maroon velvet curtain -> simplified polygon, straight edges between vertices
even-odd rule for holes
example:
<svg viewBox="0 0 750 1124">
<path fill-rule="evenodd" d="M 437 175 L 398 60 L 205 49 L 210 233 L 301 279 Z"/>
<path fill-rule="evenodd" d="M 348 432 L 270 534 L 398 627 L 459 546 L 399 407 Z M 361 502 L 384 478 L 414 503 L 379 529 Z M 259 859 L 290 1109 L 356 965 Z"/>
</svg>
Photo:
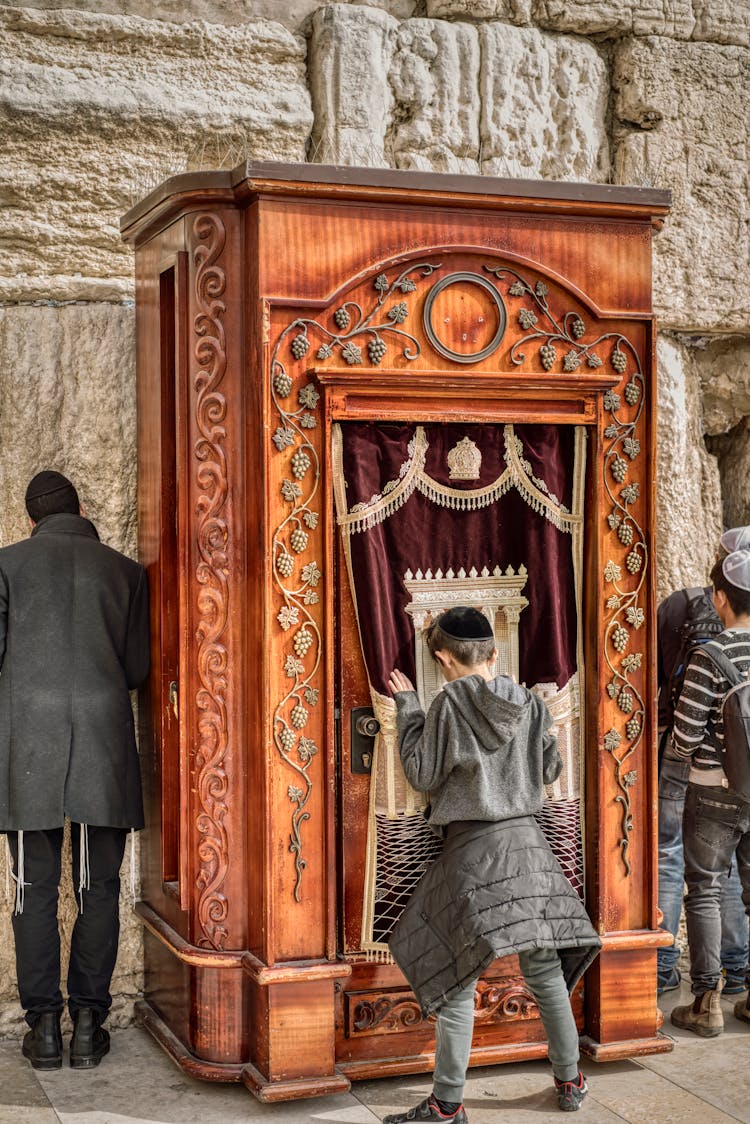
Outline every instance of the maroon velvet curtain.
<svg viewBox="0 0 750 1124">
<path fill-rule="evenodd" d="M 528 579 L 523 594 L 530 603 L 521 614 L 519 628 L 520 680 L 529 686 L 539 682 L 567 683 L 576 667 L 576 614 L 570 532 L 564 532 L 531 507 L 514 488 L 488 506 L 475 510 L 455 510 L 439 505 L 416 490 L 402 507 L 373 527 L 350 535 L 352 567 L 366 667 L 374 688 L 388 695 L 387 679 L 392 668 L 398 667 L 413 679 L 415 672 L 413 623 L 404 606 L 411 600 L 402 580 L 406 571 L 469 568 L 527 567 Z M 424 472 L 438 482 L 459 490 L 479 489 L 492 483 L 506 470 L 504 425 L 424 425 L 428 446 Z M 381 493 L 386 484 L 399 478 L 415 428 L 412 424 L 348 423 L 341 425 L 347 510 Z M 528 425 L 514 427 L 532 475 L 544 481 L 550 493 L 569 509 L 572 503 L 574 460 L 574 430 L 571 426 Z M 482 451 L 480 479 L 469 481 L 450 480 L 446 455 L 466 436 Z"/>
</svg>

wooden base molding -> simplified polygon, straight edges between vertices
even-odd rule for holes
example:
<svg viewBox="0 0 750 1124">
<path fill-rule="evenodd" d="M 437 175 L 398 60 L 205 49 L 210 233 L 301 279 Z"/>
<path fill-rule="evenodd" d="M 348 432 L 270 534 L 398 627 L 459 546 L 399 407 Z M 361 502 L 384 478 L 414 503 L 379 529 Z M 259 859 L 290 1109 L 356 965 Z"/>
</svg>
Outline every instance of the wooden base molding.
<svg viewBox="0 0 750 1124">
<path fill-rule="evenodd" d="M 649 1038 L 630 1039 L 604 1044 L 598 1042 L 587 1036 L 583 1036 L 580 1040 L 581 1053 L 597 1062 L 603 1062 L 616 1061 L 636 1057 L 672 1052 L 674 1048 L 674 1041 L 666 1035 L 659 1033 Z"/>
<path fill-rule="evenodd" d="M 276 1103 L 284 1101 L 316 1097 L 348 1092 L 352 1086 L 350 1080 L 342 1074 L 336 1073 L 329 1077 L 271 1081 L 263 1077 L 252 1065 L 248 1064 L 242 1070 L 242 1080 L 247 1087 L 262 1103 Z"/>
<path fill-rule="evenodd" d="M 430 1072 L 434 1065 L 434 1049 L 417 1055 L 398 1058 L 388 1057 L 348 1062 L 340 1062 L 337 1067 L 343 1073 L 352 1080 L 367 1080 L 379 1077 L 391 1077 L 414 1073 Z M 547 1042 L 517 1043 L 473 1048 L 470 1055 L 469 1067 L 474 1067 L 498 1064 L 508 1064 L 547 1057 Z"/>
<path fill-rule="evenodd" d="M 243 1063 L 219 1064 L 204 1061 L 192 1054 L 172 1031 L 166 1023 L 146 1000 L 140 1000 L 135 1003 L 135 1013 L 137 1022 L 147 1030 L 184 1073 L 195 1079 L 223 1083 L 237 1083 L 243 1081 Z"/>
</svg>

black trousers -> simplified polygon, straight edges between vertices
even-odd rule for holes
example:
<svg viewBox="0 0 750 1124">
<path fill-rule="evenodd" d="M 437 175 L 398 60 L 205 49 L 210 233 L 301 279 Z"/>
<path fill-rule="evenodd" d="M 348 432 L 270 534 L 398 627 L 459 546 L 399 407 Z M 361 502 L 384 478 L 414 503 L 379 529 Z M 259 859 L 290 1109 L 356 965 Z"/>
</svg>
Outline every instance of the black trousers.
<svg viewBox="0 0 750 1124">
<path fill-rule="evenodd" d="M 79 912 L 73 928 L 67 981 L 68 1005 L 72 1018 L 82 1008 L 92 1008 L 103 1021 L 112 1005 L 109 988 L 118 950 L 120 873 L 127 836 L 127 830 L 88 826 L 89 888 L 78 894 L 81 828 L 71 823 L 73 883 Z M 28 1023 L 33 1026 L 43 1012 L 62 1012 L 63 1000 L 60 985 L 60 939 L 57 914 L 63 828 L 23 832 L 25 894 L 23 911 L 12 915 L 19 996 Z M 18 873 L 18 833 L 9 832 L 8 836 L 13 862 L 14 873 Z"/>
</svg>

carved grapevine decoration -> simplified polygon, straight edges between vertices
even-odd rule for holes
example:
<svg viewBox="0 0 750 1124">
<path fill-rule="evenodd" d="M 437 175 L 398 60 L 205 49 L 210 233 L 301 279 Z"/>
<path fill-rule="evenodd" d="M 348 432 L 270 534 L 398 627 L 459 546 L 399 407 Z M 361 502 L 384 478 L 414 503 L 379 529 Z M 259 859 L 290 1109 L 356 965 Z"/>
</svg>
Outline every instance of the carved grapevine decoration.
<svg viewBox="0 0 750 1124">
<path fill-rule="evenodd" d="M 302 375 L 293 375 L 294 366 L 305 360 L 315 341 L 318 362 L 340 357 L 348 365 L 379 364 L 387 353 L 389 343 L 398 345 L 404 358 L 414 361 L 421 352 L 419 341 L 402 326 L 409 317 L 409 305 L 403 297 L 418 289 L 413 275 L 427 277 L 440 266 L 420 262 L 401 271 L 392 281 L 382 272 L 373 282 L 377 297 L 368 313 L 358 301 L 346 300 L 324 320 L 296 318 L 279 334 L 271 358 L 271 399 L 280 421 L 271 439 L 289 471 L 281 483 L 281 499 L 287 506 L 286 514 L 275 530 L 272 541 L 273 578 L 282 602 L 275 619 L 289 641 L 283 655 L 283 669 L 290 686 L 275 708 L 273 720 L 274 745 L 291 773 L 286 795 L 293 806 L 290 840 L 296 874 L 294 898 L 300 902 L 302 878 L 307 863 L 303 855 L 302 825 L 311 817 L 307 808 L 313 789 L 311 769 L 320 747 L 305 732 L 311 709 L 317 706 L 320 690 L 316 683 L 322 655 L 322 639 L 314 608 L 320 601 L 319 586 L 323 575 L 316 558 L 309 558 L 310 535 L 318 527 L 320 516 L 316 506 L 320 477 L 320 455 L 311 437 L 318 424 L 316 409 L 321 396 L 314 382 Z"/>
<path fill-rule="evenodd" d="M 633 827 L 630 791 L 637 781 L 637 772 L 627 764 L 642 740 L 646 708 L 633 676 L 642 668 L 643 653 L 631 649 L 646 616 L 642 597 L 648 562 L 648 549 L 645 534 L 632 509 L 641 495 L 641 482 L 634 478 L 634 463 L 641 453 L 639 424 L 645 407 L 646 385 L 637 349 L 621 332 L 607 332 L 587 340 L 588 327 L 579 312 L 569 311 L 560 316 L 549 306 L 549 288 L 542 280 L 533 284 L 509 267 L 484 266 L 499 280 L 512 277 L 507 294 L 523 302 L 516 312 L 518 324 L 525 333 L 509 350 L 512 363 L 523 364 L 529 345 L 537 345 L 541 366 L 548 371 L 574 372 L 584 364 L 594 370 L 608 363 L 621 379 L 618 390 L 607 390 L 602 402 L 611 419 L 605 430 L 604 485 L 611 508 L 606 518 L 612 538 L 628 552 L 623 566 L 610 559 L 604 570 L 604 580 L 612 587 L 606 605 L 604 656 L 611 678 L 606 690 L 619 709 L 622 719 L 605 734 L 602 746 L 615 762 L 615 777 L 619 790 L 615 800 L 621 805 L 622 821 L 621 853 L 626 875 L 632 874 L 627 852 Z"/>
</svg>

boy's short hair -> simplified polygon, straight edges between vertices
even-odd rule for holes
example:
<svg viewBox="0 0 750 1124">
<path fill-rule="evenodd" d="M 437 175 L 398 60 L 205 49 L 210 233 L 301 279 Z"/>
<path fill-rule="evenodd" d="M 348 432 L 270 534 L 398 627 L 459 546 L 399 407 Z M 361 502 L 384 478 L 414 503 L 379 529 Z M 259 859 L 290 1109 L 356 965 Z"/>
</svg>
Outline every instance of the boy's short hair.
<svg viewBox="0 0 750 1124">
<path fill-rule="evenodd" d="M 428 630 L 426 636 L 426 642 L 433 659 L 437 651 L 444 651 L 450 654 L 461 664 L 466 667 L 472 667 L 490 660 L 496 648 L 496 642 L 489 622 L 485 616 L 472 607 L 456 607 L 441 614 Z"/>
<path fill-rule="evenodd" d="M 719 559 L 712 568 L 710 578 L 714 590 L 724 592 L 734 614 L 738 616 L 745 615 L 750 615 L 750 591 L 733 584 L 726 576 L 723 568 L 725 559 Z"/>
</svg>

